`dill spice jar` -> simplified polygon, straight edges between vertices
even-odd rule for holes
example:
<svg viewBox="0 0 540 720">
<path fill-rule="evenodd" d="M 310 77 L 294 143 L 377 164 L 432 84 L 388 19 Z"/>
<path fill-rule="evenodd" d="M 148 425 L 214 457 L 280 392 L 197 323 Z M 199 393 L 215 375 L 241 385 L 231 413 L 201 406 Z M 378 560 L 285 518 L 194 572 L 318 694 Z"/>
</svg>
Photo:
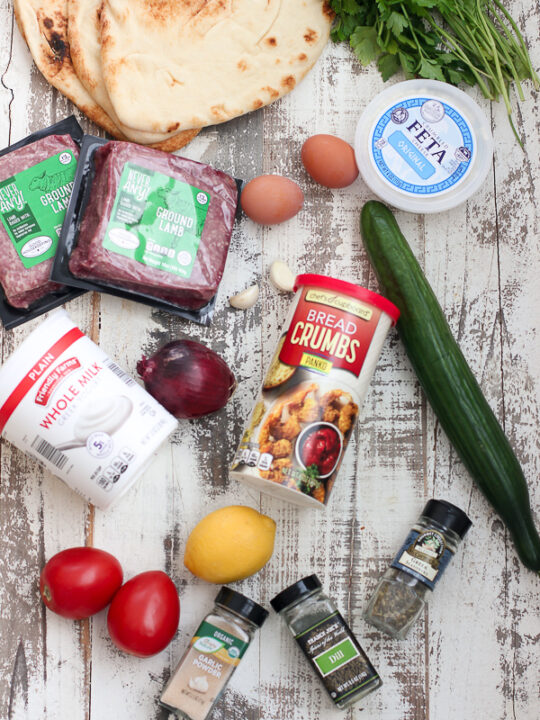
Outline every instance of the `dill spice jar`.
<svg viewBox="0 0 540 720">
<path fill-rule="evenodd" d="M 204 618 L 168 683 L 160 699 L 160 704 L 184 720 L 204 720 L 209 716 L 250 644 L 256 630 L 262 626 L 268 615 L 268 611 L 245 596 L 227 587 L 222 587 L 216 598 L 214 610 Z"/>
<path fill-rule="evenodd" d="M 381 686 L 382 682 L 354 635 L 337 609 L 333 601 L 322 592 L 321 584 L 316 575 L 311 575 L 300 580 L 281 592 L 270 601 L 273 609 L 282 616 L 305 655 L 323 683 L 334 704 L 340 708 L 346 708 Z"/>
<path fill-rule="evenodd" d="M 424 608 L 429 592 L 433 591 L 443 572 L 455 553 L 460 542 L 472 524 L 466 513 L 447 501 L 431 499 L 426 505 L 418 522 L 414 525 L 391 565 L 379 582 L 364 614 L 365 620 L 384 632 L 397 639 L 404 639 Z"/>
</svg>

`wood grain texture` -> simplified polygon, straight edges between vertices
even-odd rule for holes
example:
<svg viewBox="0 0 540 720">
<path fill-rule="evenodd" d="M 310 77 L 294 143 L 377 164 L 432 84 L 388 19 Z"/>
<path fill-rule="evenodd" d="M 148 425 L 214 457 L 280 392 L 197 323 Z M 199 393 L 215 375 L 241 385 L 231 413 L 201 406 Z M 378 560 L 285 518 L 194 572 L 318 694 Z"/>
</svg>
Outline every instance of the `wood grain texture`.
<svg viewBox="0 0 540 720">
<path fill-rule="evenodd" d="M 108 514 L 90 508 L 71 491 L 6 442 L 0 442 L 0 720 L 166 720 L 170 716 L 157 705 L 161 689 L 205 611 L 210 610 L 217 588 L 192 577 L 182 564 L 184 542 L 196 522 L 209 511 L 233 503 L 252 505 L 276 519 L 278 528 L 274 557 L 260 573 L 234 586 L 265 605 L 279 589 L 315 571 L 352 626 L 383 679 L 383 688 L 344 713 L 333 708 L 281 620 L 272 612 L 213 715 L 214 720 L 361 720 L 537 720 L 540 716 L 540 580 L 521 566 L 503 525 L 470 480 L 427 405 L 395 331 L 388 337 L 362 411 L 360 422 L 326 512 L 298 509 L 230 481 L 227 471 L 287 311 L 291 296 L 277 294 L 267 282 L 269 264 L 280 257 L 295 270 L 330 274 L 377 289 L 358 232 L 359 208 L 372 195 L 360 181 L 345 190 L 333 191 L 314 185 L 300 165 L 300 145 L 310 134 L 329 131 L 351 142 L 359 113 L 383 86 L 376 70 L 361 68 L 345 47 L 329 46 L 313 72 L 288 97 L 264 110 L 203 132 L 183 153 L 249 180 L 262 172 L 284 174 L 298 181 L 306 192 L 305 210 L 285 225 L 262 229 L 245 218 L 237 224 L 212 326 L 203 328 L 131 302 L 91 293 L 68 304 L 74 321 L 133 375 L 138 358 L 171 338 L 190 336 L 214 347 L 234 369 L 240 386 L 227 408 L 202 421 L 183 421 L 136 487 Z M 523 464 L 536 516 L 540 522 L 540 447 L 538 427 L 540 377 L 539 248 L 540 156 L 538 95 L 525 85 L 525 100 L 516 111 L 517 126 L 525 141 L 524 153 L 516 145 L 501 105 L 491 105 L 468 88 L 491 118 L 496 147 L 493 169 L 482 189 L 465 205 L 450 212 L 425 217 L 398 212 L 397 217 L 441 303 L 460 345 Z M 39 601 L 38 575 L 46 559 L 63 548 L 87 543 L 109 550 L 118 556 L 128 577 L 148 569 L 162 569 L 171 574 L 181 595 L 182 617 L 178 635 L 166 651 L 145 661 L 120 654 L 108 640 L 104 612 L 84 623 L 71 623 L 45 611 Z M 443 497 L 466 509 L 474 524 L 424 615 L 405 642 L 392 641 L 366 624 L 360 615 L 372 590 L 428 497 Z M 74 111 L 69 103 L 42 81 L 13 23 L 10 2 L 0 0 L 0 141 L 3 146 Z M 534 66 L 540 66 L 539 7 L 517 0 L 507 6 L 527 32 Z M 261 300 L 246 313 L 230 309 L 226 298 L 253 283 L 261 282 Z M 1 335 L 1 359 L 5 359 L 40 319 Z M 86 131 L 98 130 L 82 119 Z"/>
</svg>

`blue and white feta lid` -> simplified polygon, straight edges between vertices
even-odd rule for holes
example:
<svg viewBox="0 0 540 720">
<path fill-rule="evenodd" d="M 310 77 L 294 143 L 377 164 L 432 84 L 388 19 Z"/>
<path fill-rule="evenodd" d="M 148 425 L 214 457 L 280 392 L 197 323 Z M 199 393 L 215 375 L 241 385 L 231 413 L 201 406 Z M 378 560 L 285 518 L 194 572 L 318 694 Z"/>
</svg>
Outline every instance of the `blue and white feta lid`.
<svg viewBox="0 0 540 720">
<path fill-rule="evenodd" d="M 437 81 L 418 79 L 395 84 L 382 92 L 369 104 L 361 117 L 356 130 L 355 146 L 356 160 L 364 181 L 379 197 L 396 207 L 409 212 L 430 213 L 443 211 L 457 206 L 470 197 L 482 184 L 491 166 L 493 151 L 493 142 L 488 120 L 480 108 L 467 94 L 448 84 Z"/>
</svg>

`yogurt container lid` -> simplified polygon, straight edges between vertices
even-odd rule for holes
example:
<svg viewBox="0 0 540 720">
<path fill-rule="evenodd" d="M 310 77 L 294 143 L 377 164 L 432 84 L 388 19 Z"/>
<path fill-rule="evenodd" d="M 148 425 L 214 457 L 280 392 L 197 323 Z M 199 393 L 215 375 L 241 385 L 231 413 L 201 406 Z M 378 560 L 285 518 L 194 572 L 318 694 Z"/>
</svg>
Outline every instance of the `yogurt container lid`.
<svg viewBox="0 0 540 720">
<path fill-rule="evenodd" d="M 398 321 L 400 314 L 400 310 L 390 301 L 384 297 L 374 292 L 353 283 L 317 274 L 301 274 L 296 277 L 294 287 L 295 293 L 299 287 L 304 286 L 312 285 L 351 296 L 361 301 L 372 304 L 390 316 L 393 326 Z"/>
<path fill-rule="evenodd" d="M 433 80 L 417 79 L 395 84 L 382 92 L 367 106 L 358 123 L 355 138 L 355 153 L 358 166 L 364 180 L 374 193 L 393 206 L 409 212 L 430 213 L 440 212 L 460 205 L 479 189 L 491 167 L 493 152 L 493 140 L 488 120 L 479 106 L 465 93 L 449 84 Z"/>
</svg>

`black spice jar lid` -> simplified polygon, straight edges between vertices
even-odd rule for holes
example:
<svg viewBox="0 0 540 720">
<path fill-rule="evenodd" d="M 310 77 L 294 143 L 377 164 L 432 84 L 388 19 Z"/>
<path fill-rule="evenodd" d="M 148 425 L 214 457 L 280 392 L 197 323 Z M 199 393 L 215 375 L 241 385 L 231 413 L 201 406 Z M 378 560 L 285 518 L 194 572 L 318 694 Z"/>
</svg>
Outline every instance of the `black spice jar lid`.
<svg viewBox="0 0 540 720">
<path fill-rule="evenodd" d="M 313 592 L 321 588 L 321 583 L 315 574 L 313 574 L 302 579 L 285 589 L 273 598 L 270 603 L 275 611 L 279 612 L 302 597 Z"/>
<path fill-rule="evenodd" d="M 422 515 L 434 520 L 443 526 L 453 531 L 462 538 L 463 538 L 473 523 L 466 514 L 466 513 L 456 506 L 446 501 L 442 500 L 431 499 L 427 503 L 424 508 Z"/>
<path fill-rule="evenodd" d="M 261 628 L 269 614 L 267 610 L 258 604 L 242 594 L 227 587 L 223 586 L 216 596 L 215 602 L 246 619 Z"/>
</svg>

